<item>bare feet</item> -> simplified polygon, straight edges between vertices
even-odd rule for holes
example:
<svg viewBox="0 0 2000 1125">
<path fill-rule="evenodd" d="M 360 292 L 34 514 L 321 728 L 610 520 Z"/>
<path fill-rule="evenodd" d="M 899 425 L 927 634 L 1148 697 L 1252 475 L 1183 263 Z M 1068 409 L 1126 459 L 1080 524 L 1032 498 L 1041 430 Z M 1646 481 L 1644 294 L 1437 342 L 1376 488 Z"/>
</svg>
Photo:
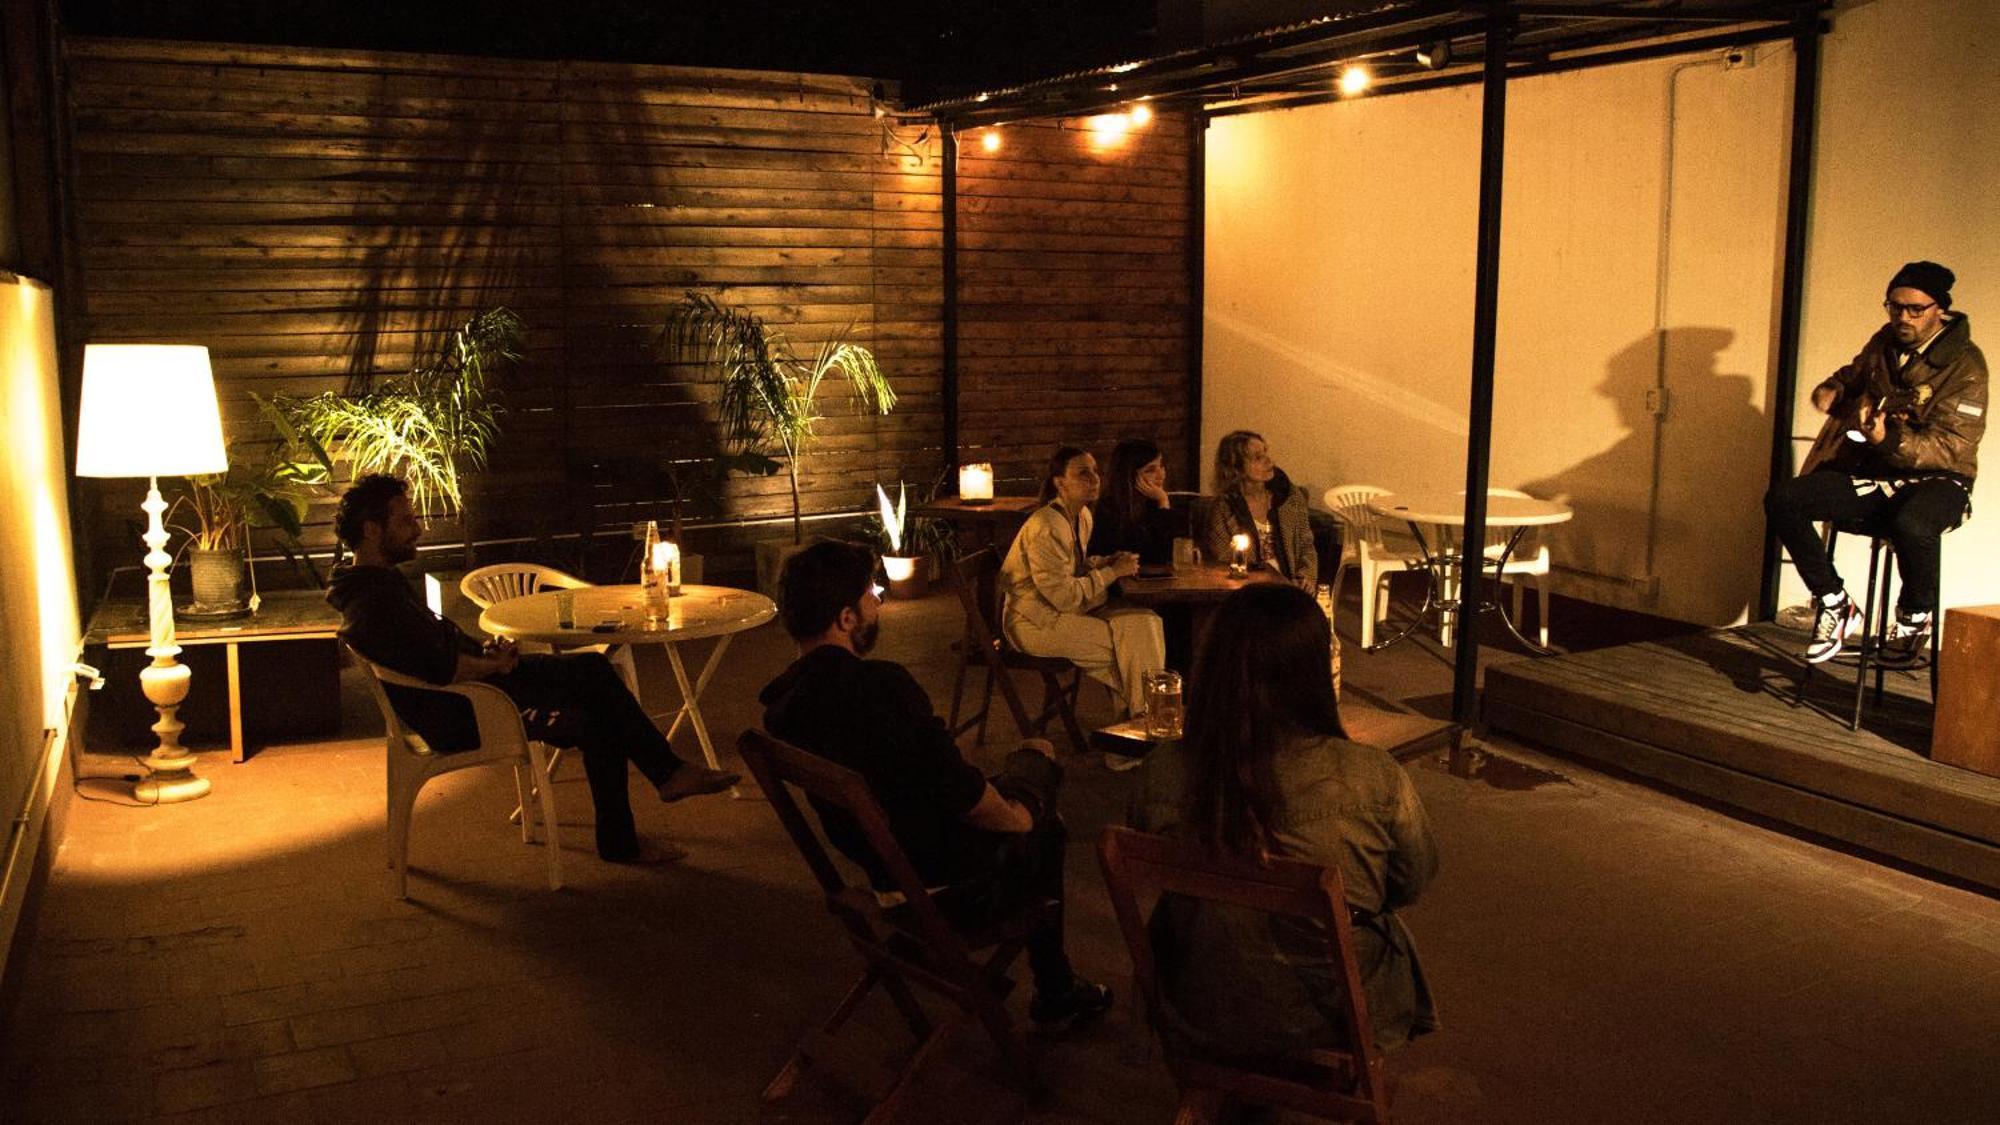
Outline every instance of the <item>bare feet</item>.
<svg viewBox="0 0 2000 1125">
<path fill-rule="evenodd" d="M 686 849 L 670 842 L 653 842 L 640 840 L 634 854 L 607 862 L 638 865 L 671 863 L 681 860 L 689 854 Z"/>
<path fill-rule="evenodd" d="M 671 803 L 692 797 L 724 792 L 741 782 L 740 774 L 688 763 L 675 770 L 666 781 L 659 784 L 658 792 L 662 802 Z"/>
</svg>

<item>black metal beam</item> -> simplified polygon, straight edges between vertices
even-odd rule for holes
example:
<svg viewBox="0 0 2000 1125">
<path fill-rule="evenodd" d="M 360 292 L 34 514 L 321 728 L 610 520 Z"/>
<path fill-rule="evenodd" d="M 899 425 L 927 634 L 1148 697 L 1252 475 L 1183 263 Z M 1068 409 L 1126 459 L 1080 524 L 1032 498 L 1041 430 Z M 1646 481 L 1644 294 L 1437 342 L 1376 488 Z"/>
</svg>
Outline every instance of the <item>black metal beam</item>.
<svg viewBox="0 0 2000 1125">
<path fill-rule="evenodd" d="M 956 130 L 948 124 L 941 126 L 942 192 L 941 206 L 942 220 L 942 374 L 943 446 L 946 459 L 945 474 L 948 487 L 955 492 L 957 485 L 956 467 L 961 461 L 958 346 L 959 340 L 959 310 L 957 226 L 958 209 L 957 150 Z"/>
<path fill-rule="evenodd" d="M 1816 16 L 1802 21 L 1794 36 L 1794 81 L 1784 241 L 1768 478 L 1772 487 L 1792 477 L 1792 433 L 1798 381 L 1802 302 L 1816 124 L 1821 22 Z M 1776 614 L 1783 563 L 1779 543 L 1768 525 L 1764 537 L 1758 620 L 1770 619 Z"/>
<path fill-rule="evenodd" d="M 1186 328 L 1187 336 L 1188 411 L 1187 416 L 1188 488 L 1198 488 L 1203 452 L 1202 425 L 1205 296 L 1205 138 L 1208 120 L 1201 113 L 1189 113 L 1189 251 L 1188 255 L 1189 303 Z"/>
<path fill-rule="evenodd" d="M 1753 45 L 1797 37 L 1797 24 L 1744 28 L 1737 31 L 1605 51 L 1582 56 L 1513 64 L 1508 69 L 1509 80 L 1698 52 Z M 1317 91 L 1306 94 L 1279 97 L 1207 110 L 1210 119 L 1279 109 L 1288 109 L 1355 99 L 1332 91 Z M 1384 84 L 1361 94 L 1359 98 L 1374 98 L 1473 84 L 1483 81 L 1483 71 L 1475 69 Z"/>
<path fill-rule="evenodd" d="M 1469 600 L 1476 606 L 1484 596 L 1483 565 L 1492 423 L 1500 268 L 1505 126 L 1508 71 L 1505 60 L 1514 29 L 1510 17 L 1496 9 L 1486 35 L 1487 53 L 1483 73 L 1480 171 L 1468 442 L 1466 462 L 1464 523 L 1458 547 L 1462 560 L 1458 594 L 1462 608 Z M 1477 722 L 1478 614 L 1459 613 L 1453 696 L 1453 721 L 1467 729 Z"/>
</svg>

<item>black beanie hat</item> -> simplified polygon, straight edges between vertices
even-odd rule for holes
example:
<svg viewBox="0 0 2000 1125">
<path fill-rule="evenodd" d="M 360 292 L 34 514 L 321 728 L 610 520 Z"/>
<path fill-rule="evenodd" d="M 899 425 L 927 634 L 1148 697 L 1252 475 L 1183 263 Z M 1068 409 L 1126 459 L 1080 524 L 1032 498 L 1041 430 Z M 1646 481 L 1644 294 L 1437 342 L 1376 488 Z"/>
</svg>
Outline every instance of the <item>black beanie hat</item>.
<svg viewBox="0 0 2000 1125">
<path fill-rule="evenodd" d="M 1905 264 L 1888 283 L 1888 290 L 1905 287 L 1918 289 L 1928 295 L 1946 310 L 1951 307 L 1951 289 L 1955 281 L 1955 276 L 1951 270 L 1937 263 L 1925 260 Z"/>
</svg>

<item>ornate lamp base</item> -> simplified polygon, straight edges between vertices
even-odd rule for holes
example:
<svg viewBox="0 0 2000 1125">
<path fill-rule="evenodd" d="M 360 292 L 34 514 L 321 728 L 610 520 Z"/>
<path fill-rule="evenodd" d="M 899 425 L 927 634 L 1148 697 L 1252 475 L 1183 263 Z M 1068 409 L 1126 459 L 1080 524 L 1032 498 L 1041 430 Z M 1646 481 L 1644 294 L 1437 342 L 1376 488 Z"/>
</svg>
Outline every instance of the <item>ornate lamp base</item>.
<svg viewBox="0 0 2000 1125">
<path fill-rule="evenodd" d="M 148 584 L 151 643 L 146 651 L 154 661 L 139 674 L 143 691 L 160 716 L 151 728 L 159 742 L 146 760 L 150 775 L 134 788 L 137 799 L 150 803 L 173 803 L 197 799 L 208 794 L 212 783 L 191 773 L 197 757 L 179 743 L 184 725 L 176 715 L 189 690 L 190 670 L 175 659 L 180 650 L 175 642 L 173 610 L 169 593 L 167 568 L 172 558 L 163 550 L 168 538 L 161 519 L 165 505 L 154 481 L 142 506 L 149 516 L 148 532 L 143 538 L 149 549 L 145 560 L 150 570 Z"/>
</svg>

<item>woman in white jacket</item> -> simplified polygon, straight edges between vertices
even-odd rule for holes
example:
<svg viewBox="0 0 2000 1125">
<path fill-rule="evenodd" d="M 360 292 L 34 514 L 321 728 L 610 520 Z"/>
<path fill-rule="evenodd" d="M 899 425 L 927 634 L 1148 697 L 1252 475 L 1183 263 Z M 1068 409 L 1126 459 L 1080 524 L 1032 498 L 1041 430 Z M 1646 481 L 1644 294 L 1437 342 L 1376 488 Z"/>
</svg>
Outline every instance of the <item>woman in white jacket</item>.
<svg viewBox="0 0 2000 1125">
<path fill-rule="evenodd" d="M 1029 517 L 1010 546 L 1001 574 L 1005 596 L 1003 626 L 1010 642 L 1023 653 L 1067 658 L 1114 690 L 1129 718 L 1145 711 L 1144 674 L 1165 667 L 1164 640 L 1160 617 L 1146 609 L 1108 604 L 1112 584 L 1137 572 L 1138 556 L 1127 551 L 1103 558 L 1084 554 L 1093 526 L 1089 505 L 1096 501 L 1101 483 L 1093 455 L 1079 448 L 1064 445 L 1053 454 L 1041 490 L 1044 504 Z"/>
</svg>

